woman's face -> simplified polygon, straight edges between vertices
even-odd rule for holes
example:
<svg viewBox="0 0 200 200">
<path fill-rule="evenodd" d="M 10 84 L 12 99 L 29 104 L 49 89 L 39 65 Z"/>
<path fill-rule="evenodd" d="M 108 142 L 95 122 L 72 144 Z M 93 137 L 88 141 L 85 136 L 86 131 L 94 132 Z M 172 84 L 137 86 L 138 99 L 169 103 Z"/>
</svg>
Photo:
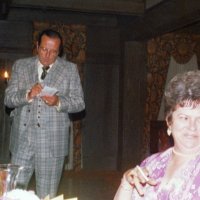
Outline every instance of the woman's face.
<svg viewBox="0 0 200 200">
<path fill-rule="evenodd" d="M 170 130 L 171 129 L 174 140 L 174 144 L 176 149 L 182 152 L 193 152 L 200 149 L 200 105 L 199 105 L 195 107 L 197 108 L 187 107 L 179 107 L 173 112 L 172 117 L 172 122 L 169 126 Z"/>
</svg>

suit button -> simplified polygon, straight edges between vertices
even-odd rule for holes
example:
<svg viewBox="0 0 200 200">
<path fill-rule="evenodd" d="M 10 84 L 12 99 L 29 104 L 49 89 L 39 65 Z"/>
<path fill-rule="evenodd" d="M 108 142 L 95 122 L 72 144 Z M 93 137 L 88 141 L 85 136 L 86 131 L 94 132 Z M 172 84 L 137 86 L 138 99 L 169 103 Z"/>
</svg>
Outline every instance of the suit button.
<svg viewBox="0 0 200 200">
<path fill-rule="evenodd" d="M 26 124 L 23 125 L 26 126 Z"/>
</svg>

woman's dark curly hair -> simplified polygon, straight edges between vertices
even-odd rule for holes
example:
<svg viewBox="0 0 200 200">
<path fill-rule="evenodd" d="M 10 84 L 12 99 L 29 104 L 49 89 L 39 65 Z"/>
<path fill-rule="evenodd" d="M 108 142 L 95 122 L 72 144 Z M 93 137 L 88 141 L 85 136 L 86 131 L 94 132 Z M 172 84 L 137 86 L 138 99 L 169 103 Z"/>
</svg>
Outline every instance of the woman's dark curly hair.
<svg viewBox="0 0 200 200">
<path fill-rule="evenodd" d="M 200 73 L 199 69 L 194 71 L 190 71 L 179 74 L 178 74 L 173 78 L 169 82 L 165 91 L 165 113 L 166 119 L 170 124 L 172 120 L 172 114 L 176 109 L 177 106 L 182 106 L 180 107 L 187 106 L 191 106 L 196 107 L 194 106 L 200 105 Z"/>
</svg>

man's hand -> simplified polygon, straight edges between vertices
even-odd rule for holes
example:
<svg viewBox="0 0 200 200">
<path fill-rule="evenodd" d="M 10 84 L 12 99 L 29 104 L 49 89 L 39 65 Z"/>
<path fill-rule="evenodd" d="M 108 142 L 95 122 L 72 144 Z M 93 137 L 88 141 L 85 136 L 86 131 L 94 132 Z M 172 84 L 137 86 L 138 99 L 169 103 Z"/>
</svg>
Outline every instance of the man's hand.
<svg viewBox="0 0 200 200">
<path fill-rule="evenodd" d="M 42 86 L 40 83 L 36 83 L 30 90 L 27 96 L 27 99 L 30 100 L 34 98 L 39 95 L 43 87 Z"/>
<path fill-rule="evenodd" d="M 42 96 L 41 98 L 47 105 L 52 106 L 58 106 L 59 102 L 59 97 L 56 95 L 52 95 L 54 96 Z"/>
</svg>

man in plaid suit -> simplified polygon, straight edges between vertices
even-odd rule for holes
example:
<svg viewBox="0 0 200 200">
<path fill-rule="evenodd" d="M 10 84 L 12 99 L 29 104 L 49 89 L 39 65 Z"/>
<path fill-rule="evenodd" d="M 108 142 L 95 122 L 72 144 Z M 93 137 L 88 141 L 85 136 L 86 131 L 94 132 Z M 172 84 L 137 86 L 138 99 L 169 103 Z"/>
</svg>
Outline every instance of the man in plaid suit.
<svg viewBox="0 0 200 200">
<path fill-rule="evenodd" d="M 4 102 L 7 107 L 15 109 L 11 112 L 12 122 L 10 141 L 11 162 L 24 167 L 18 178 L 18 185 L 26 188 L 34 171 L 36 179 L 36 192 L 39 197 L 44 198 L 48 193 L 52 197 L 56 196 L 57 191 L 61 176 L 65 157 L 68 152 L 68 137 L 70 122 L 68 113 L 78 112 L 83 110 L 85 107 L 82 88 L 76 65 L 60 58 L 59 55 L 62 50 L 62 38 L 60 34 L 54 30 L 48 29 L 40 33 L 37 44 L 38 56 L 18 60 L 13 64 L 11 78 L 6 89 Z M 58 91 L 54 95 L 46 93 L 44 97 L 41 93 L 45 85 Z"/>
</svg>

